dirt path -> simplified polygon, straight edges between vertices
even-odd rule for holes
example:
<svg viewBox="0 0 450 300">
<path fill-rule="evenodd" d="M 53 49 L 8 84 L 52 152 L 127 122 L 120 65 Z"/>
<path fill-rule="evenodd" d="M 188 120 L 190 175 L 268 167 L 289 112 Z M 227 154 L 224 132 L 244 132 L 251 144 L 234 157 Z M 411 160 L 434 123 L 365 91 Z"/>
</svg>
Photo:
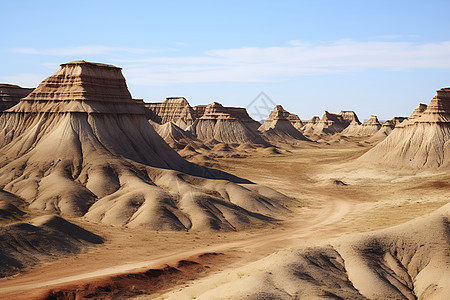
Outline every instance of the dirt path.
<svg viewBox="0 0 450 300">
<path fill-rule="evenodd" d="M 277 231 L 270 234 L 257 234 L 244 240 L 214 245 L 188 251 L 181 249 L 149 260 L 115 266 L 81 273 L 75 268 L 70 271 L 71 275 L 67 276 L 61 277 L 58 270 L 52 270 L 51 274 L 43 274 L 38 271 L 31 271 L 6 280 L 0 281 L 0 298 L 3 299 L 9 298 L 20 292 L 21 293 L 31 290 L 44 288 L 49 289 L 53 286 L 64 284 L 72 284 L 78 281 L 100 277 L 137 272 L 152 268 L 158 268 L 169 263 L 204 253 L 213 252 L 221 252 L 226 253 L 229 251 L 238 250 L 243 253 L 242 260 L 247 263 L 253 261 L 287 246 L 294 243 L 300 239 L 313 235 L 318 230 L 322 230 L 332 226 L 346 216 L 352 210 L 352 205 L 348 202 L 341 200 L 334 200 L 324 207 L 316 211 L 309 213 L 307 217 L 296 218 L 286 223 L 286 230 L 282 232 Z"/>
</svg>

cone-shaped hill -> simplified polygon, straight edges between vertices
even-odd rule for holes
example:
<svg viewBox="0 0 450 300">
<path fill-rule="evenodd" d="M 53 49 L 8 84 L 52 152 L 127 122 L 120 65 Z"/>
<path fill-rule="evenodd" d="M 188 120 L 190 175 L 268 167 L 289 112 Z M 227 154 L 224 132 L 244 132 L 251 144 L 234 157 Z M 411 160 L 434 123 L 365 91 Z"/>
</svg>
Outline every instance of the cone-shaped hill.
<svg viewBox="0 0 450 300">
<path fill-rule="evenodd" d="M 421 106 L 416 109 L 411 118 L 403 122 L 382 142 L 362 156 L 360 160 L 379 163 L 399 167 L 420 168 L 424 168 L 448 166 L 450 163 L 450 88 L 443 88 L 438 91 L 426 109 L 421 113 L 417 111 Z"/>
<path fill-rule="evenodd" d="M 259 123 L 250 118 L 245 108 L 233 107 L 225 107 L 216 101 L 204 107 L 198 107 L 196 110 L 198 118 L 188 130 L 192 132 L 197 138 L 203 141 L 214 140 L 221 142 L 232 144 L 252 143 L 265 145 L 267 144 L 260 135 L 257 129 L 260 125 Z"/>
<path fill-rule="evenodd" d="M 276 105 L 266 120 L 260 127 L 258 130 L 263 133 L 267 140 L 272 141 L 301 140 L 308 140 L 302 133 L 295 128 L 289 119 L 290 113 L 285 110 L 281 105 Z"/>
<path fill-rule="evenodd" d="M 147 121 L 142 107 L 132 100 L 120 68 L 109 65 L 79 61 L 63 64 L 56 73 L 46 79 L 30 94 L 0 116 L 0 188 L 21 197 L 29 203 L 30 208 L 72 216 L 85 216 L 88 220 L 121 226 L 140 227 L 157 230 L 236 230 L 253 224 L 271 221 L 286 210 L 281 203 L 288 200 L 285 196 L 275 191 L 223 172 L 203 167 L 187 162 L 168 146 Z"/>
</svg>

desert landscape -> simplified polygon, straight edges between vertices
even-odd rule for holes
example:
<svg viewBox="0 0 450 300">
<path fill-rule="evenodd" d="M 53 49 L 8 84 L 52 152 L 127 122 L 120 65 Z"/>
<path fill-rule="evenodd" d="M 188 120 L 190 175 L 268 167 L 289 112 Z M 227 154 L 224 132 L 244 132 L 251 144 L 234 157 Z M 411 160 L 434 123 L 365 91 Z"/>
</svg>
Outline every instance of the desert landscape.
<svg viewBox="0 0 450 300">
<path fill-rule="evenodd" d="M 297 299 L 450 300 L 450 36 L 449 1 L 260 0 L 234 1 L 116 1 L 44 1 L 3 1 L 0 10 L 3 27 L 0 49 L 0 300 L 156 299 L 161 300 L 292 300 Z"/>
<path fill-rule="evenodd" d="M 374 116 L 362 123 L 354 111 L 327 112 L 306 122 L 277 104 L 263 123 L 253 120 L 244 108 L 224 106 L 217 102 L 192 107 L 184 97 L 169 97 L 159 104 L 132 99 L 120 67 L 81 60 L 61 64 L 59 70 L 32 90 L 4 84 L 1 91 L 5 109 L 0 117 L 1 254 L 0 259 L 0 299 L 286 299 L 445 299 L 450 293 L 450 202 L 450 88 L 439 89 L 429 103 L 411 109 L 411 115 L 381 122 Z"/>
</svg>

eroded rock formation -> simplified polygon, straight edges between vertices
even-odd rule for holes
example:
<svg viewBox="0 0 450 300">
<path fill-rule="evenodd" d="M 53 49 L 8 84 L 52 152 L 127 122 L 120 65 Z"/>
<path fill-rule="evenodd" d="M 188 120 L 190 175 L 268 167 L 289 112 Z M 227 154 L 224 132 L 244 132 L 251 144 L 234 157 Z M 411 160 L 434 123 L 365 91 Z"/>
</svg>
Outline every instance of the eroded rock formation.
<svg viewBox="0 0 450 300">
<path fill-rule="evenodd" d="M 220 171 L 203 167 L 187 162 L 168 146 L 149 124 L 141 107 L 131 97 L 120 68 L 109 65 L 79 61 L 63 64 L 56 73 L 46 79 L 30 94 L 0 117 L 0 188 L 24 198 L 31 208 L 68 216 L 83 216 L 92 221 L 119 226 L 142 227 L 154 230 L 237 230 L 251 225 L 269 222 L 287 210 L 281 205 L 287 198 L 273 190 Z"/>
<path fill-rule="evenodd" d="M 444 88 L 437 91 L 427 108 L 418 116 L 407 120 L 403 122 L 382 142 L 362 156 L 360 160 L 374 163 L 400 167 L 420 168 L 449 166 L 450 160 L 450 88 Z"/>
<path fill-rule="evenodd" d="M 301 140 L 308 140 L 303 134 L 294 127 L 289 118 L 292 115 L 287 111 L 280 105 L 276 105 L 264 123 L 260 126 L 258 130 L 263 133 L 267 140 L 272 141 L 278 141 Z"/>
<path fill-rule="evenodd" d="M 259 144 L 267 144 L 260 135 L 257 130 L 260 125 L 258 122 L 250 118 L 245 108 L 233 107 L 223 107 L 219 102 L 215 102 L 204 107 L 195 108 L 198 118 L 188 130 L 194 134 L 200 140 L 205 141 L 214 140 L 230 144 L 252 143 Z"/>
</svg>

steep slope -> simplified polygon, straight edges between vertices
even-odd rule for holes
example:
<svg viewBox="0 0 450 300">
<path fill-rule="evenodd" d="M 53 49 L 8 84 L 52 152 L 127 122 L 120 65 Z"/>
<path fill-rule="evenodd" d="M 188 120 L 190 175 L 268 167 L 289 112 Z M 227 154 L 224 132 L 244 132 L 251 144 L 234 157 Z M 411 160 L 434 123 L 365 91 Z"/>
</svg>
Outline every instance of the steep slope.
<svg viewBox="0 0 450 300">
<path fill-rule="evenodd" d="M 448 166 L 450 162 L 450 88 L 439 89 L 426 110 L 417 117 L 411 118 L 403 122 L 382 142 L 362 156 L 359 160 L 371 163 L 406 168 L 428 168 Z"/>
<path fill-rule="evenodd" d="M 177 299 L 182 295 L 198 299 L 209 299 L 215 295 L 228 299 L 406 299 L 446 299 L 450 292 L 450 258 L 449 254 L 450 234 L 450 203 L 430 215 L 416 219 L 398 226 L 378 231 L 347 236 L 331 241 L 325 245 L 308 248 L 288 249 L 274 254 L 259 261 L 235 270 L 228 270 L 213 276 L 198 286 L 187 288 L 169 295 L 166 299 Z"/>
<path fill-rule="evenodd" d="M 256 224 L 269 222 L 286 211 L 282 203 L 288 200 L 285 196 L 272 190 L 220 171 L 206 168 L 187 162 L 168 146 L 149 124 L 141 107 L 132 100 L 120 68 L 108 65 L 77 61 L 63 64 L 57 72 L 43 81 L 35 90 L 18 104 L 0 117 L 0 187 L 25 199 L 31 208 L 71 216 L 85 216 L 88 220 L 119 226 L 142 227 L 155 230 L 235 230 Z"/>
</svg>

